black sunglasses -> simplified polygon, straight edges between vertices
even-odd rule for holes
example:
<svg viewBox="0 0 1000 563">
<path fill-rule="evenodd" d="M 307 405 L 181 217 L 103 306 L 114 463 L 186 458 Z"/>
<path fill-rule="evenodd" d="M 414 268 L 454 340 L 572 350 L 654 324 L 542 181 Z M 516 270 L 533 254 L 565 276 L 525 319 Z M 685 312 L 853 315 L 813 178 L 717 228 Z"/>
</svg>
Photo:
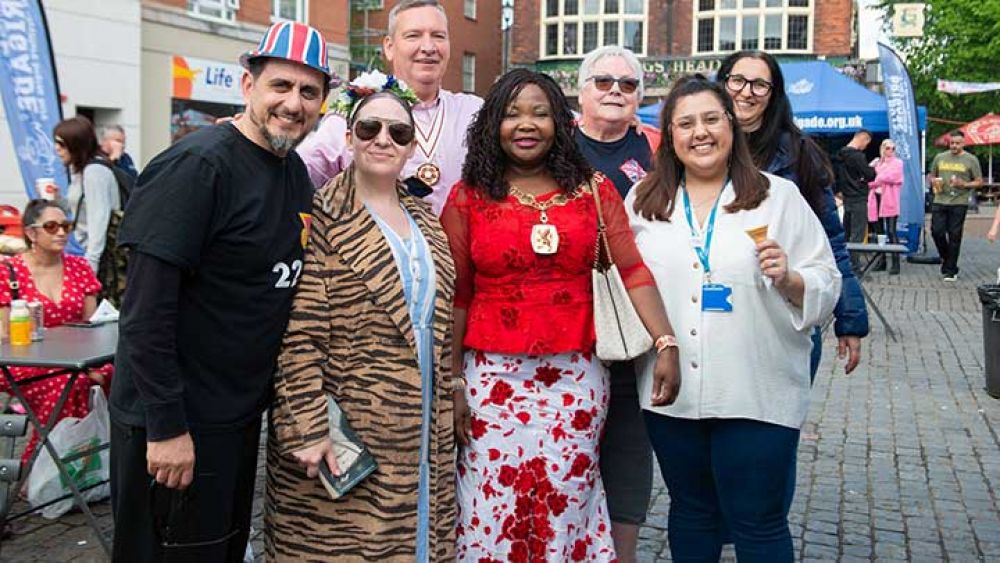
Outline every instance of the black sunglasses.
<svg viewBox="0 0 1000 563">
<path fill-rule="evenodd" d="M 610 75 L 596 75 L 588 78 L 587 80 L 591 80 L 599 91 L 609 91 L 616 82 L 621 92 L 626 94 L 630 94 L 636 91 L 639 85 L 639 79 L 626 77 L 620 78 L 616 78 Z"/>
<path fill-rule="evenodd" d="M 71 233 L 73 226 L 73 222 L 67 221 L 59 222 L 52 220 L 39 224 L 31 224 L 30 227 L 42 228 L 47 233 L 54 236 L 61 229 L 67 234 Z"/>
<path fill-rule="evenodd" d="M 414 139 L 415 134 L 413 126 L 409 124 L 400 122 L 388 122 L 387 125 L 389 136 L 395 144 L 402 146 L 409 145 Z M 383 123 L 381 120 L 373 119 L 362 119 L 355 122 L 353 129 L 354 135 L 359 139 L 363 141 L 369 141 L 375 138 L 382 131 Z"/>
</svg>

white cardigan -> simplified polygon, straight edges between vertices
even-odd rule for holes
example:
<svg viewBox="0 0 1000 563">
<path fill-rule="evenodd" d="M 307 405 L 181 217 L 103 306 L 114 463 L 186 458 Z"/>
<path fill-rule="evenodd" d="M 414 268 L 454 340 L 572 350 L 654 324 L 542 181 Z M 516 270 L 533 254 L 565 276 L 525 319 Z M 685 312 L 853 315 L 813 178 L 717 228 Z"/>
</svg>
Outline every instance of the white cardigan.
<svg viewBox="0 0 1000 563">
<path fill-rule="evenodd" d="M 732 286 L 732 313 L 701 311 L 702 268 L 691 243 L 691 233 L 684 212 L 682 200 L 677 201 L 670 221 L 650 221 L 639 216 L 633 209 L 636 189 L 632 189 L 625 203 L 638 248 L 655 279 L 679 342 L 680 365 L 682 378 L 679 397 L 671 407 L 651 407 L 653 356 L 648 354 L 638 360 L 639 396 L 643 409 L 672 416 L 691 419 L 718 418 L 746 418 L 799 429 L 807 414 L 810 386 L 809 371 L 812 328 L 830 316 L 839 298 L 841 279 L 826 235 L 820 222 L 792 182 L 767 174 L 771 185 L 767 199 L 757 209 L 729 214 L 722 207 L 734 200 L 732 183 L 726 185 L 721 196 L 710 255 L 713 282 Z M 803 305 L 800 309 L 784 299 L 760 273 L 754 243 L 744 230 L 768 224 L 768 237 L 777 241 L 788 255 L 789 268 L 801 274 L 805 287 Z"/>
</svg>

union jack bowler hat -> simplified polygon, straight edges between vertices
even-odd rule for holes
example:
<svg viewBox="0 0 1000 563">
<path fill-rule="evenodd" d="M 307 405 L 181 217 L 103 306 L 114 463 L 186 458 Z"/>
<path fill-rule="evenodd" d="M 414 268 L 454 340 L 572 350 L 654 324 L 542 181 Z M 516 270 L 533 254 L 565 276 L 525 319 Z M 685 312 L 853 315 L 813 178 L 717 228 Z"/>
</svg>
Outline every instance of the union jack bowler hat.
<svg viewBox="0 0 1000 563">
<path fill-rule="evenodd" d="M 307 25 L 293 21 L 279 21 L 270 26 L 258 45 L 257 49 L 244 53 L 240 58 L 241 65 L 246 69 L 251 60 L 264 57 L 288 60 L 299 63 L 322 72 L 329 80 L 331 73 L 328 63 L 327 43 L 319 31 Z"/>
</svg>

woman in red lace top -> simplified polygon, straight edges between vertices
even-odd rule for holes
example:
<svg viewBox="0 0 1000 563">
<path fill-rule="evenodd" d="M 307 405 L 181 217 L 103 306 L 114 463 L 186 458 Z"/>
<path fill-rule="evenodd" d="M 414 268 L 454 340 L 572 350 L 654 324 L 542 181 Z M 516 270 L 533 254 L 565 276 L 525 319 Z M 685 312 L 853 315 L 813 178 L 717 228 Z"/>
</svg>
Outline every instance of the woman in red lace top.
<svg viewBox="0 0 1000 563">
<path fill-rule="evenodd" d="M 89 318 L 97 308 L 96 296 L 102 288 L 84 257 L 67 256 L 63 253 L 72 224 L 55 201 L 33 200 L 26 206 L 22 219 L 28 251 L 8 260 L 6 265 L 0 265 L 0 317 L 6 335 L 10 304 L 13 296 L 10 284 L 11 270 L 19 286 L 17 291 L 19 299 L 41 302 L 44 309 L 44 325 L 49 328 Z M 41 421 L 48 421 L 64 388 L 72 376 L 62 375 L 41 380 L 21 388 L 28 402 Z M 67 417 L 84 417 L 89 411 L 89 388 L 96 382 L 105 385 L 109 384 L 112 368 L 110 364 L 90 373 L 88 377 L 76 377 L 66 402 L 57 416 L 57 420 Z M 53 371 L 42 368 L 15 368 L 10 370 L 15 379 L 20 380 Z M 22 461 L 27 462 L 37 445 L 38 435 L 34 432 L 22 456 Z M 0 390 L 10 392 L 5 378 L 0 374 Z"/>
<path fill-rule="evenodd" d="M 557 84 L 545 75 L 518 68 L 496 81 L 468 133 L 469 150 L 461 180 L 452 191 L 441 217 L 456 265 L 454 370 L 464 374 L 467 389 L 455 391 L 456 435 L 463 447 L 459 460 L 458 560 L 492 560 L 611 561 L 615 556 L 598 465 L 598 444 L 608 401 L 608 374 L 595 355 L 591 277 L 598 224 L 592 187 L 601 199 L 612 254 L 644 325 L 654 337 L 673 335 L 653 280 L 636 249 L 621 198 L 611 182 L 592 171 L 575 146 L 571 112 Z M 671 404 L 680 386 L 676 349 L 665 347 L 656 360 L 657 383 L 651 400 L 656 404 Z"/>
</svg>

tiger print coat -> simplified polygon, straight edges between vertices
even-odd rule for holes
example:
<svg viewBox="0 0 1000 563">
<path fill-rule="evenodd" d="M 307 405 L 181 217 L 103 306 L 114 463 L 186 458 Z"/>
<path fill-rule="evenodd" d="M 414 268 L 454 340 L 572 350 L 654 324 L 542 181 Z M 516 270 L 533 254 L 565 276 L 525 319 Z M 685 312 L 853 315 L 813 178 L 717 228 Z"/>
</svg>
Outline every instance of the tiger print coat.
<svg viewBox="0 0 1000 563">
<path fill-rule="evenodd" d="M 386 239 L 363 205 L 356 202 L 352 167 L 317 191 L 304 267 L 279 360 L 268 436 L 265 523 L 266 552 L 268 561 L 411 561 L 415 560 L 421 412 L 421 378 L 409 313 L 401 281 Z M 429 553 L 432 561 L 454 560 L 455 533 L 455 450 L 451 392 L 453 385 L 450 362 L 454 268 L 447 240 L 430 206 L 408 195 L 400 184 L 400 199 L 428 241 L 435 265 L 437 285 L 434 318 L 434 394 L 430 450 L 430 524 Z M 378 469 L 343 498 L 333 501 L 317 478 L 309 479 L 290 453 L 317 443 L 327 435 L 325 392 L 334 395 L 356 433 L 376 457 Z"/>
</svg>

